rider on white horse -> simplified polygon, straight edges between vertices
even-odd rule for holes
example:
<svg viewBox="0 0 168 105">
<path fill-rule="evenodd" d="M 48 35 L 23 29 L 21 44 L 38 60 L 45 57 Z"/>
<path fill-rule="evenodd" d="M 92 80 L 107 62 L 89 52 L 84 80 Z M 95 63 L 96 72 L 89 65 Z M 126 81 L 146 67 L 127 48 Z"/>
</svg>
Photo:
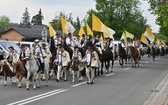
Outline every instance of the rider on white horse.
<svg viewBox="0 0 168 105">
<path fill-rule="evenodd" d="M 37 60 L 38 64 L 39 64 L 39 68 L 38 73 L 40 70 L 44 71 L 44 63 L 43 54 L 41 48 L 41 47 L 38 43 L 40 42 L 38 41 L 40 40 L 36 39 L 33 44 L 32 49 L 33 47 L 33 54 Z"/>
</svg>

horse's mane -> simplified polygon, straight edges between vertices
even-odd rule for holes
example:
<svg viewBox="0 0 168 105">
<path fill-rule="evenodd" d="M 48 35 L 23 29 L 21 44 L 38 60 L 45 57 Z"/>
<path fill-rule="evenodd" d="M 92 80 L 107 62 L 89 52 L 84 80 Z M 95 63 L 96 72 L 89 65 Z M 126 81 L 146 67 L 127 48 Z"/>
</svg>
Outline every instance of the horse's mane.
<svg viewBox="0 0 168 105">
<path fill-rule="evenodd" d="M 16 71 L 18 71 L 19 69 L 19 71 L 23 70 L 24 67 L 23 66 L 22 62 L 20 61 L 16 62 L 12 62 L 14 63 L 12 64 L 16 66 Z"/>
</svg>

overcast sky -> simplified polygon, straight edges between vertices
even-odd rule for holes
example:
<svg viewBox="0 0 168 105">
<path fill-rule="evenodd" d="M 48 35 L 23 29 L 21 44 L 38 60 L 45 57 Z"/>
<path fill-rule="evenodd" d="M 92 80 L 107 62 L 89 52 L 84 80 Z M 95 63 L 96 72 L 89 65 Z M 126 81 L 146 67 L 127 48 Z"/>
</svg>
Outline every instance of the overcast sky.
<svg viewBox="0 0 168 105">
<path fill-rule="evenodd" d="M 27 7 L 31 17 L 37 14 L 40 8 L 42 9 L 42 11 L 44 18 L 43 23 L 46 24 L 54 18 L 56 13 L 58 13 L 61 11 L 67 14 L 71 13 L 75 20 L 78 15 L 80 19 L 83 19 L 85 17 L 86 13 L 89 9 L 95 9 L 95 2 L 92 0 L 2 0 L 0 4 L 0 16 L 4 15 L 8 16 L 13 23 L 20 23 L 22 18 L 25 7 Z M 144 12 L 143 15 L 148 19 L 148 23 L 151 27 L 153 32 L 158 32 L 159 28 L 160 27 L 155 24 L 155 17 L 148 12 L 148 10 L 147 10 L 149 6 L 147 3 L 142 0 L 140 1 L 142 2 L 141 9 L 145 11 Z"/>
</svg>

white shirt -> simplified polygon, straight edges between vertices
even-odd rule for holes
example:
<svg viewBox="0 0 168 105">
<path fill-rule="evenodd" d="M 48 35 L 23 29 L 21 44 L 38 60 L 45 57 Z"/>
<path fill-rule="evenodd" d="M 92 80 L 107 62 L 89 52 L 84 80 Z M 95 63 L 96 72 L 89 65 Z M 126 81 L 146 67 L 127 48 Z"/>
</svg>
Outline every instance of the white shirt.
<svg viewBox="0 0 168 105">
<path fill-rule="evenodd" d="M 35 55 L 37 55 L 37 53 L 40 53 L 39 56 L 42 56 L 41 52 L 42 54 L 40 46 L 38 44 L 34 47 L 35 49 Z"/>
<path fill-rule="evenodd" d="M 66 43 L 67 45 L 71 45 L 71 41 L 69 37 L 66 38 Z"/>
<path fill-rule="evenodd" d="M 89 52 L 86 56 L 86 59 L 87 65 L 90 65 L 91 61 L 91 54 Z"/>
</svg>

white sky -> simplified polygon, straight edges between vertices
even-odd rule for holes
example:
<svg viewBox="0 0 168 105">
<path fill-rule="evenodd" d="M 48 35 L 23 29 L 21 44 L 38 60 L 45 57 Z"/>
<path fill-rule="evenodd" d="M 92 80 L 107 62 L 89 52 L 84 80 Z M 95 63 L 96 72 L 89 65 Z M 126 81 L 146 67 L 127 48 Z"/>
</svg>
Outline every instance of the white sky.
<svg viewBox="0 0 168 105">
<path fill-rule="evenodd" d="M 92 8 L 93 9 L 95 9 L 95 2 L 92 0 L 87 0 L 87 3 L 86 0 L 5 0 L 0 2 L 0 16 L 4 15 L 8 16 L 13 23 L 20 23 L 21 19 L 23 15 L 22 15 L 24 11 L 25 7 L 27 7 L 31 17 L 37 14 L 40 8 L 42 9 L 42 11 L 44 18 L 43 23 L 46 24 L 50 21 L 55 17 L 55 13 L 59 13 L 61 11 L 66 13 L 67 14 L 71 13 L 75 20 L 78 15 L 80 19 L 83 19 L 85 16 L 87 11 Z M 148 10 L 147 10 L 149 6 L 145 1 L 141 0 L 140 1 L 142 2 L 141 9 L 145 11 L 144 12 L 143 15 L 147 18 L 148 22 L 148 23 L 151 27 L 153 32 L 158 32 L 159 28 L 160 27 L 155 24 L 155 17 L 148 12 Z"/>
</svg>

